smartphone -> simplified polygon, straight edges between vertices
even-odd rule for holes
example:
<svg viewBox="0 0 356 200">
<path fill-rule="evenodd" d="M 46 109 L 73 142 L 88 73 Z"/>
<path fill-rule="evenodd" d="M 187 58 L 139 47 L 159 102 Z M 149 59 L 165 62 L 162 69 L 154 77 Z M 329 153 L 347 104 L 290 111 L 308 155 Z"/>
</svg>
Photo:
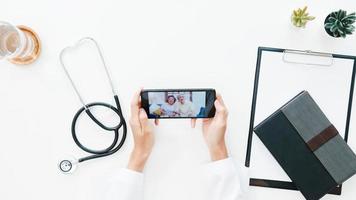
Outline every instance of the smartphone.
<svg viewBox="0 0 356 200">
<path fill-rule="evenodd" d="M 147 114 L 149 119 L 164 118 L 211 118 L 215 116 L 215 111 L 214 102 L 216 98 L 216 93 L 214 89 L 146 89 L 141 92 L 141 107 L 145 110 Z"/>
</svg>

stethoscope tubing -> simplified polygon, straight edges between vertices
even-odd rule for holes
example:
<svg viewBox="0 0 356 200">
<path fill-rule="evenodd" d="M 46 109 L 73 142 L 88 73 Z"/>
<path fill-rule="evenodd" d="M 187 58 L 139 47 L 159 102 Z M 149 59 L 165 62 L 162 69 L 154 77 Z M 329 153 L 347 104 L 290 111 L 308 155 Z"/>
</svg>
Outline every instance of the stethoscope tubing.
<svg viewBox="0 0 356 200">
<path fill-rule="evenodd" d="M 94 44 L 99 55 L 106 75 L 112 92 L 114 96 L 118 94 L 117 93 L 114 87 L 113 81 L 108 68 L 105 61 L 103 54 L 97 41 L 94 39 L 90 37 L 85 37 L 81 39 L 75 44 L 74 45 L 65 47 L 60 53 L 59 57 L 60 63 L 67 77 L 71 84 L 79 99 L 83 106 L 87 109 L 86 106 L 87 105 L 85 102 L 83 97 L 79 91 L 78 87 L 77 86 L 69 72 L 66 66 L 63 58 L 65 53 L 69 50 L 74 48 L 80 45 L 86 41 L 90 41 Z"/>
<path fill-rule="evenodd" d="M 86 157 L 81 158 L 77 161 L 80 162 L 78 163 L 90 160 L 111 155 L 117 152 L 123 145 L 126 139 L 127 133 L 127 125 L 122 113 L 118 97 L 116 94 L 114 97 L 117 107 L 113 107 L 112 105 L 106 103 L 100 102 L 96 102 L 88 104 L 84 107 L 78 110 L 73 119 L 71 127 L 72 136 L 74 141 L 77 145 L 80 148 L 84 151 L 89 153 L 94 154 Z M 114 139 L 110 146 L 102 150 L 94 150 L 84 146 L 77 137 L 76 130 L 76 123 L 80 116 L 84 111 L 85 111 L 92 120 L 99 126 L 105 130 L 114 132 Z M 120 123 L 114 127 L 110 127 L 106 126 L 102 123 L 91 113 L 90 108 L 95 106 L 103 106 L 108 108 L 115 112 L 120 118 Z M 120 128 L 122 128 L 122 135 L 119 144 L 117 144 L 120 136 Z"/>
</svg>

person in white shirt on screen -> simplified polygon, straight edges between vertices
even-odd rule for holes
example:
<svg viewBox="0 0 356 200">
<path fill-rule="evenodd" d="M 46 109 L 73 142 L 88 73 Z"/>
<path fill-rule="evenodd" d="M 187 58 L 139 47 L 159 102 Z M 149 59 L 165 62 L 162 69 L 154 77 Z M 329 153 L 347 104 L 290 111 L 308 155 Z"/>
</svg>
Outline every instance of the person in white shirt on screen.
<svg viewBox="0 0 356 200">
<path fill-rule="evenodd" d="M 201 200 L 241 200 L 244 195 L 244 190 L 248 184 L 247 172 L 245 172 L 246 168 L 238 166 L 228 155 L 225 143 L 225 134 L 227 123 L 228 112 L 220 95 L 218 95 L 215 102 L 216 112 L 215 117 L 210 119 L 204 119 L 202 127 L 203 136 L 209 150 L 211 162 L 205 165 L 204 178 L 206 181 L 205 197 Z M 106 185 L 105 200 L 144 200 L 143 190 L 144 186 L 144 175 L 143 171 L 146 162 L 151 153 L 154 142 L 153 124 L 148 119 L 147 115 L 140 105 L 140 90 L 135 95 L 131 104 L 131 117 L 129 121 L 132 131 L 134 142 L 134 147 L 131 153 L 127 168 L 120 169 L 111 179 L 110 184 Z M 192 127 L 194 127 L 196 120 L 192 119 Z M 158 125 L 158 119 L 154 122 Z"/>
<path fill-rule="evenodd" d="M 194 105 L 191 101 L 187 100 L 186 100 L 184 95 L 179 95 L 177 96 L 178 102 L 177 101 L 178 112 L 181 117 L 192 117 L 196 116 Z"/>
<path fill-rule="evenodd" d="M 161 106 L 162 114 L 161 116 L 164 117 L 174 117 L 178 114 L 178 110 L 176 102 L 176 98 L 172 95 L 168 95 L 167 98 L 166 102 Z"/>
</svg>

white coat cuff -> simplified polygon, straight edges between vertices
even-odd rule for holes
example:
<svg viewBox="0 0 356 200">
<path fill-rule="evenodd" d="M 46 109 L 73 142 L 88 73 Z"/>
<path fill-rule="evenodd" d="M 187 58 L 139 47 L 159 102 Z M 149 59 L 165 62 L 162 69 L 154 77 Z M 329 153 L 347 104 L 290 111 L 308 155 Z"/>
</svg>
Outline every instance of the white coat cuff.
<svg viewBox="0 0 356 200">
<path fill-rule="evenodd" d="M 238 184 L 240 184 L 240 188 L 242 193 L 247 193 L 249 184 L 249 173 L 248 168 L 247 168 L 241 164 L 236 162 L 233 158 L 227 158 L 225 159 L 212 162 L 209 163 L 204 166 L 204 174 L 207 178 L 215 180 L 220 179 L 226 179 L 226 178 L 230 179 L 234 177 L 238 179 L 238 183 L 236 183 L 236 188 Z"/>
<path fill-rule="evenodd" d="M 130 185 L 142 185 L 143 183 L 144 176 L 143 173 L 142 173 L 125 168 L 121 168 L 116 173 L 115 172 L 111 178 L 111 181 L 115 182 L 120 181 L 118 182 L 123 182 Z"/>
<path fill-rule="evenodd" d="M 233 158 L 227 158 L 220 160 L 211 162 L 207 164 L 206 163 L 205 169 L 211 173 L 218 175 L 233 173 L 236 173 L 236 169 L 235 164 L 232 159 Z"/>
</svg>

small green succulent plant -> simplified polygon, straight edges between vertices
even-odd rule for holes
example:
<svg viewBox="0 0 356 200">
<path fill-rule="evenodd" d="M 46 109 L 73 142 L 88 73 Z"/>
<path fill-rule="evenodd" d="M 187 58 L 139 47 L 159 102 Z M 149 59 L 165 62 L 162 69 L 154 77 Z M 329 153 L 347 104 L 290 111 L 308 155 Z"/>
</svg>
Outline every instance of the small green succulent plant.
<svg viewBox="0 0 356 200">
<path fill-rule="evenodd" d="M 293 25 L 295 25 L 297 27 L 302 27 L 304 28 L 306 26 L 307 22 L 311 21 L 315 19 L 315 17 L 311 16 L 310 17 L 308 12 L 307 14 L 307 7 L 306 5 L 303 9 L 299 8 L 297 10 L 293 10 L 293 12 L 291 18 Z"/>
<path fill-rule="evenodd" d="M 326 31 L 330 36 L 335 37 L 341 37 L 345 38 L 347 35 L 351 35 L 354 32 L 355 28 L 354 24 L 356 20 L 356 16 L 355 12 L 350 14 L 349 14 L 344 10 L 339 9 L 341 10 L 337 11 L 336 11 L 329 14 L 325 20 L 324 26 Z"/>
</svg>

